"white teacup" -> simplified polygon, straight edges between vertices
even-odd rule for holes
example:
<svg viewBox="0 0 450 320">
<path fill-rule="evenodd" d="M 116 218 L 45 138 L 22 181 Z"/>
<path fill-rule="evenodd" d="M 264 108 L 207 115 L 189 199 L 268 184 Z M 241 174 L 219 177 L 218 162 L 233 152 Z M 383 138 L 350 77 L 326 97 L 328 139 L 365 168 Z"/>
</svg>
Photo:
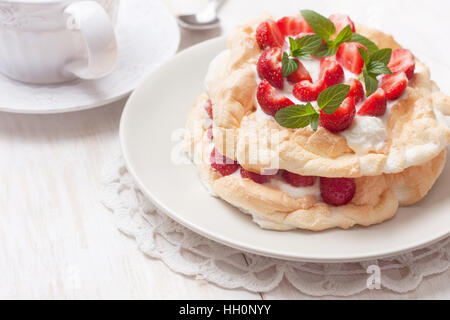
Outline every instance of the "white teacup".
<svg viewBox="0 0 450 320">
<path fill-rule="evenodd" d="M 103 77 L 111 72 L 116 67 L 118 50 L 114 29 L 120 0 L 92 0 L 88 1 L 72 0 L 0 0 L 0 72 L 12 79 L 24 82 L 38 84 L 51 84 L 63 82 L 77 78 L 86 79 L 95 79 Z"/>
</svg>

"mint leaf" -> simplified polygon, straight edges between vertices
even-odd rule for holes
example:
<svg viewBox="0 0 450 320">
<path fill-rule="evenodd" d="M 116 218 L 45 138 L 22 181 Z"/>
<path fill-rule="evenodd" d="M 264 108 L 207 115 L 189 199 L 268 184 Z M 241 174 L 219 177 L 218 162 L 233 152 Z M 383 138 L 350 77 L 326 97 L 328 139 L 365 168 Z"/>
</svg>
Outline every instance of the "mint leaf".
<svg viewBox="0 0 450 320">
<path fill-rule="evenodd" d="M 289 39 L 291 54 L 291 56 L 300 59 L 313 59 L 311 54 L 315 52 L 322 42 L 324 40 L 317 35 L 308 35 L 303 37 L 296 40 L 290 37 Z"/>
<path fill-rule="evenodd" d="M 392 53 L 392 49 L 388 48 L 384 48 L 386 49 L 382 49 L 370 54 L 370 60 L 373 61 L 377 61 L 383 63 L 384 65 L 388 65 L 390 61 Z"/>
<path fill-rule="evenodd" d="M 293 59 L 290 59 L 287 53 L 283 53 L 282 62 L 282 73 L 283 77 L 287 77 L 290 75 L 298 69 L 299 65 L 297 61 Z"/>
<path fill-rule="evenodd" d="M 358 48 L 358 50 L 366 65 L 370 62 L 370 58 L 367 52 L 367 51 L 362 48 Z"/>
<path fill-rule="evenodd" d="M 361 44 L 368 50 L 369 54 L 371 54 L 379 50 L 377 45 L 373 42 L 367 38 L 359 34 L 355 33 L 353 33 L 350 40 L 352 42 L 356 42 Z"/>
<path fill-rule="evenodd" d="M 307 22 L 309 26 L 313 29 L 314 32 L 325 40 L 328 40 L 331 36 L 335 34 L 336 30 L 334 25 L 332 21 L 321 15 L 313 11 L 309 10 L 302 10 L 301 13 Z"/>
<path fill-rule="evenodd" d="M 280 110 L 275 114 L 275 120 L 282 126 L 286 128 L 296 129 L 297 128 L 304 128 L 308 126 L 311 122 L 311 118 L 315 118 L 314 114 L 318 116 L 318 114 L 314 107 L 309 103 L 305 105 L 295 105 L 287 107 Z"/>
<path fill-rule="evenodd" d="M 319 36 L 314 34 L 315 35 L 307 35 L 296 40 L 296 43 L 299 49 L 301 49 L 309 53 L 314 53 L 319 47 L 322 43 L 323 39 Z M 292 51 L 292 47 L 291 45 L 291 49 Z"/>
<path fill-rule="evenodd" d="M 351 40 L 353 32 L 352 33 L 352 29 L 350 25 L 348 25 L 343 29 L 341 30 L 334 40 L 333 45 L 336 49 L 340 46 L 339 45 L 345 42 L 349 42 Z"/>
<path fill-rule="evenodd" d="M 371 77 L 365 67 L 363 70 L 363 74 L 366 92 L 366 96 L 368 97 L 377 90 L 378 86 L 378 81 L 375 77 Z"/>
<path fill-rule="evenodd" d="M 343 84 L 340 84 L 329 87 L 320 93 L 317 101 L 319 108 L 327 114 L 333 114 L 340 106 L 347 96 L 350 90 L 350 86 Z"/>
<path fill-rule="evenodd" d="M 305 49 L 298 49 L 294 51 L 290 54 L 294 57 L 301 60 L 307 60 L 312 59 L 312 55 L 304 50 Z"/>
<path fill-rule="evenodd" d="M 327 43 L 322 43 L 314 54 L 316 57 L 321 58 L 332 55 L 332 50 L 329 49 Z"/>
<path fill-rule="evenodd" d="M 317 113 L 310 116 L 310 124 L 311 128 L 315 131 L 317 131 L 319 123 L 320 115 L 321 114 Z"/>
<path fill-rule="evenodd" d="M 383 63 L 379 61 L 371 61 L 367 64 L 366 68 L 367 72 L 373 77 L 374 75 L 375 77 L 382 74 L 390 74 L 392 73 L 390 69 Z M 372 56 L 371 59 L 372 60 Z"/>
<path fill-rule="evenodd" d="M 288 40 L 289 40 L 290 48 L 291 52 L 295 51 L 299 49 L 300 49 L 296 40 L 291 37 L 289 37 Z"/>
</svg>

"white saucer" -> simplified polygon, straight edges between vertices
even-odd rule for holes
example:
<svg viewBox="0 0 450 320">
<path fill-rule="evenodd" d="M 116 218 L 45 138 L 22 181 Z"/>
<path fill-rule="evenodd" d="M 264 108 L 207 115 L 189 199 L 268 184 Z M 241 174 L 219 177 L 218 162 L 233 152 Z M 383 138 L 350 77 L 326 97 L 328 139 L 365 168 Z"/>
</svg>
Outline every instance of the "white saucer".
<svg viewBox="0 0 450 320">
<path fill-rule="evenodd" d="M 156 66 L 169 58 L 177 51 L 180 39 L 180 33 L 174 17 L 160 1 L 152 0 L 122 0 L 116 30 L 119 47 L 119 59 L 117 68 L 113 73 L 102 79 L 90 81 L 78 80 L 54 86 L 34 86 L 14 81 L 0 75 L 0 111 L 23 113 L 54 113 L 67 112 L 91 108 L 113 102 L 125 96 L 137 87 Z"/>
</svg>

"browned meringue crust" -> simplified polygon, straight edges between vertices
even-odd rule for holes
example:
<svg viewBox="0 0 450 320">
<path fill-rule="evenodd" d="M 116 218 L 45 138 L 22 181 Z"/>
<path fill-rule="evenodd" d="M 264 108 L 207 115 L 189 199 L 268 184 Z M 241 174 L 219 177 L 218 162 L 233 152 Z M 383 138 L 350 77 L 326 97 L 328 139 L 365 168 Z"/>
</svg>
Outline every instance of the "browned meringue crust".
<svg viewBox="0 0 450 320">
<path fill-rule="evenodd" d="M 203 107 L 209 96 L 203 94 L 198 99 L 188 115 L 187 128 L 190 134 L 186 137 L 187 145 L 190 155 L 197 167 L 200 178 L 205 185 L 212 193 L 252 216 L 254 221 L 263 228 L 284 231 L 282 230 L 302 229 L 314 231 L 320 231 L 332 228 L 348 229 L 356 225 L 367 226 L 380 223 L 393 217 L 397 211 L 399 205 L 403 206 L 412 204 L 423 198 L 428 192 L 443 170 L 446 159 L 445 149 L 433 159 L 419 166 L 411 167 L 400 173 L 356 178 L 356 193 L 353 199 L 349 204 L 339 207 L 330 206 L 322 202 L 314 196 L 307 196 L 299 198 L 294 198 L 282 191 L 266 185 L 257 184 L 251 180 L 235 176 L 223 177 L 211 169 L 209 161 L 210 149 L 210 143 L 203 125 L 204 114 Z"/>
<path fill-rule="evenodd" d="M 265 168 L 270 168 L 274 158 L 279 159 L 278 167 L 298 174 L 331 177 L 351 177 L 374 176 L 386 173 L 399 173 L 411 166 L 424 164 L 438 156 L 450 142 L 450 131 L 447 125 L 443 125 L 436 117 L 434 106 L 444 114 L 450 115 L 450 98 L 441 93 L 435 83 L 431 81 L 428 68 L 417 60 L 416 72 L 407 89 L 407 93 L 392 107 L 387 123 L 387 140 L 383 149 L 365 154 L 356 154 L 347 144 L 347 140 L 341 135 L 332 133 L 321 127 L 316 133 L 309 128 L 293 130 L 282 128 L 272 119 L 258 119 L 254 112 L 256 108 L 255 97 L 257 82 L 254 68 L 261 52 L 255 39 L 255 29 L 261 20 L 236 28 L 228 40 L 229 57 L 225 71 L 209 84 L 207 92 L 213 103 L 215 133 L 214 142 L 219 151 L 230 158 L 235 159 L 247 170 L 260 172 Z M 366 36 L 372 40 L 381 48 L 387 47 L 396 49 L 401 47 L 391 36 L 358 24 L 357 32 Z M 249 161 L 252 145 L 250 137 L 257 137 L 258 153 L 272 156 L 259 156 Z M 408 162 L 405 153 L 412 148 L 419 150 L 420 157 L 416 157 Z M 270 134 L 261 134 L 264 130 L 270 128 Z M 277 143 L 270 143 L 275 135 Z M 390 164 L 386 172 L 386 163 Z"/>
</svg>

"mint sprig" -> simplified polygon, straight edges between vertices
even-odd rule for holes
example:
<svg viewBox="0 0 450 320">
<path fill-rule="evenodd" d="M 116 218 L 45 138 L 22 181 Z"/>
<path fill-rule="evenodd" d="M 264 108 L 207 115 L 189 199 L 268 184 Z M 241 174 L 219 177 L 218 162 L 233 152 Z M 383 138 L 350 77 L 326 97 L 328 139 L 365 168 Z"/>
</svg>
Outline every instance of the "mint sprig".
<svg viewBox="0 0 450 320">
<path fill-rule="evenodd" d="M 303 17 L 311 28 L 312 28 L 315 34 L 319 35 L 322 39 L 327 40 L 334 35 L 336 31 L 334 23 L 325 17 L 314 11 L 310 10 L 302 10 L 301 13 Z"/>
<path fill-rule="evenodd" d="M 312 55 L 318 48 L 322 42 L 322 38 L 317 35 L 307 35 L 297 39 L 289 38 L 291 56 L 300 59 L 312 59 Z"/>
<path fill-rule="evenodd" d="M 304 128 L 310 125 L 315 132 L 318 128 L 320 113 L 309 102 L 304 105 L 295 105 L 279 110 L 275 115 L 275 119 L 281 126 L 292 129 L 300 128 Z M 339 84 L 334 86 L 333 86 L 326 89 L 320 93 L 317 102 L 319 110 L 321 110 L 327 114 L 333 114 L 340 106 L 347 96 L 350 90 L 350 85 Z"/>
<path fill-rule="evenodd" d="M 283 53 L 282 62 L 283 77 L 286 77 L 290 75 L 298 69 L 299 65 L 298 61 L 294 59 L 312 59 L 312 53 L 314 53 L 320 45 L 322 43 L 322 39 L 317 35 L 307 35 L 303 37 L 296 39 L 289 37 L 290 51 L 290 56 L 285 52 Z"/>
<path fill-rule="evenodd" d="M 351 28 L 349 25 L 340 31 L 336 38 L 332 39 L 333 36 L 336 32 L 333 22 L 325 17 L 311 10 L 302 10 L 301 13 L 309 25 L 317 35 L 321 37 L 324 42 L 318 47 L 316 52 L 313 52 L 314 56 L 321 58 L 335 55 L 340 45 L 345 42 L 356 42 L 361 44 L 367 48 L 369 55 L 379 50 L 376 44 L 367 38 L 357 33 L 353 33 Z"/>
<path fill-rule="evenodd" d="M 392 49 L 388 48 L 378 50 L 371 53 L 366 51 L 362 48 L 358 48 L 359 53 L 364 61 L 364 66 L 362 70 L 362 77 L 364 80 L 366 92 L 367 97 L 374 93 L 378 87 L 378 83 L 377 76 L 384 74 L 390 74 L 392 73 L 388 66 L 392 53 Z"/>
<path fill-rule="evenodd" d="M 283 77 L 287 77 L 297 70 L 299 66 L 298 62 L 294 59 L 289 58 L 288 54 L 287 53 L 283 53 L 282 60 L 282 73 Z"/>
</svg>

